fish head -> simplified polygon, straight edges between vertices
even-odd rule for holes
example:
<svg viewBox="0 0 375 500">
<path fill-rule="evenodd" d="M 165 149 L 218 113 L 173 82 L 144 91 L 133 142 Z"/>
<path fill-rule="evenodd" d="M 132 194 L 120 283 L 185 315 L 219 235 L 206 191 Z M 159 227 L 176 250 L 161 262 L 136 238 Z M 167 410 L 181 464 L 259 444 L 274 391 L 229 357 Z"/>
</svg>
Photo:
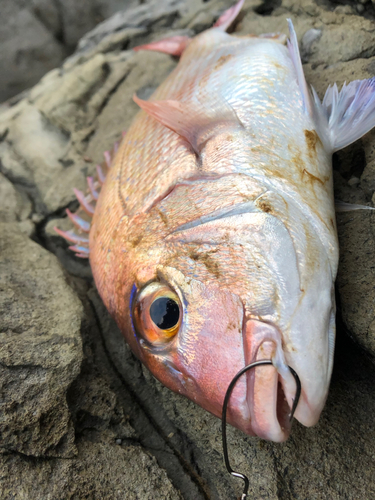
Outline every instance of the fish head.
<svg viewBox="0 0 375 500">
<path fill-rule="evenodd" d="M 122 248 L 119 244 L 111 253 L 115 302 L 107 305 L 134 352 L 159 381 L 174 391 L 188 397 L 213 414 L 220 417 L 227 388 L 238 371 L 256 360 L 271 359 L 273 364 L 252 369 L 238 380 L 231 397 L 227 417 L 228 422 L 248 434 L 279 442 L 286 440 L 290 432 L 290 415 L 296 391 L 295 381 L 288 368 L 293 367 L 301 379 L 303 393 L 295 416 L 306 425 L 313 425 L 319 418 L 328 390 L 332 354 L 329 350 L 328 332 L 332 325 L 332 279 L 324 264 L 315 264 L 320 281 L 309 285 L 314 293 L 301 289 L 300 269 L 295 244 L 283 222 L 273 214 L 260 208 L 252 201 L 209 216 L 189 217 L 189 210 L 194 204 L 194 195 L 184 197 L 177 188 L 161 202 L 128 220 Z"/>
</svg>

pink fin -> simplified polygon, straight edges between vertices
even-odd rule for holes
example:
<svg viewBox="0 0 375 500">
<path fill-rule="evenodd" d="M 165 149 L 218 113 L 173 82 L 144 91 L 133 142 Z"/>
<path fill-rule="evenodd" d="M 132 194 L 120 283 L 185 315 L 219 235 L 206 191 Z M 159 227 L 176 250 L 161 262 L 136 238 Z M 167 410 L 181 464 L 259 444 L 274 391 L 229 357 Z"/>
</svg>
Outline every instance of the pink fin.
<svg viewBox="0 0 375 500">
<path fill-rule="evenodd" d="M 104 153 L 104 157 L 107 168 L 109 169 L 111 168 L 112 162 L 111 153 L 109 151 L 105 151 Z"/>
<path fill-rule="evenodd" d="M 87 183 L 91 194 L 95 201 L 96 200 L 97 200 L 99 196 L 99 194 L 96 190 L 95 187 L 95 183 L 93 177 L 87 177 Z"/>
<path fill-rule="evenodd" d="M 79 243 L 88 244 L 89 242 L 88 238 L 83 237 L 75 234 L 73 230 L 68 231 L 64 231 L 56 227 L 54 227 L 55 232 L 61 236 L 68 241 L 71 242 L 78 244 Z"/>
<path fill-rule="evenodd" d="M 153 42 L 133 48 L 134 51 L 147 50 L 156 51 L 180 57 L 192 39 L 187 36 L 177 36 L 179 35 Z M 227 30 L 236 18 L 243 7 L 244 0 L 239 0 L 236 4 L 225 11 L 219 18 L 213 26 L 224 31 Z"/>
<path fill-rule="evenodd" d="M 218 27 L 224 31 L 226 31 L 236 18 L 243 6 L 244 2 L 244 0 L 239 0 L 236 4 L 228 9 L 222 14 L 214 25 L 214 27 Z"/>
<path fill-rule="evenodd" d="M 94 213 L 94 208 L 89 202 L 86 198 L 83 192 L 75 188 L 74 187 L 74 192 L 82 208 L 88 215 L 92 216 Z"/>
<path fill-rule="evenodd" d="M 82 258 L 88 258 L 89 256 L 89 249 L 84 246 L 83 246 L 73 245 L 75 246 L 70 246 L 69 249 L 75 252 L 76 252 L 76 256 Z"/>
<path fill-rule="evenodd" d="M 186 36 L 174 36 L 154 42 L 136 47 L 133 49 L 134 51 L 147 50 L 155 51 L 164 53 L 176 56 L 180 56 L 186 48 L 190 41 L 190 37 Z"/>
<path fill-rule="evenodd" d="M 89 233 L 90 229 L 90 223 L 86 221 L 80 217 L 75 213 L 73 213 L 68 209 L 66 209 L 66 214 L 67 214 L 69 218 L 76 227 L 86 233 Z"/>
<path fill-rule="evenodd" d="M 97 165 L 96 169 L 97 171 L 98 180 L 101 185 L 103 185 L 105 181 L 106 176 L 105 175 L 100 165 Z"/>
<path fill-rule="evenodd" d="M 145 101 L 140 99 L 134 94 L 133 99 L 141 108 L 158 121 L 187 140 L 197 154 L 199 154 L 203 144 L 212 137 L 219 127 L 225 127 L 232 126 L 243 127 L 232 107 L 223 99 L 219 101 L 209 100 L 204 103 L 197 101 L 181 102 L 172 100 L 160 101 Z"/>
<path fill-rule="evenodd" d="M 77 188 L 73 190 L 80 204 L 76 213 L 72 213 L 69 209 L 66 209 L 66 214 L 78 230 L 78 235 L 73 230 L 67 231 L 63 231 L 55 227 L 56 233 L 75 245 L 69 248 L 76 252 L 76 256 L 82 258 L 87 258 L 89 254 L 89 239 L 80 233 L 89 233 L 91 225 L 89 218 L 94 215 L 96 202 L 99 197 L 101 187 L 104 184 L 108 170 L 112 167 L 113 157 L 117 152 L 120 143 L 116 141 L 112 151 L 104 151 L 104 162 L 96 167 L 97 173 L 97 177 L 88 177 L 87 180 L 89 191 L 85 194 Z M 123 137 L 127 132 L 122 132 Z"/>
</svg>

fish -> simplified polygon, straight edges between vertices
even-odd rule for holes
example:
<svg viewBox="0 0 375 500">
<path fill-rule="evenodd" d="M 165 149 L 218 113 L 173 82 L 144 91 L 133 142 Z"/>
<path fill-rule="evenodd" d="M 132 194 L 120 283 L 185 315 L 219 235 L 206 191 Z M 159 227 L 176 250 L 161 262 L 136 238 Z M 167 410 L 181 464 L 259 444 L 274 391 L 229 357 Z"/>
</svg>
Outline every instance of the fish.
<svg viewBox="0 0 375 500">
<path fill-rule="evenodd" d="M 264 359 L 272 360 L 272 365 L 258 366 L 239 379 L 233 391 L 228 409 L 228 422 L 247 434 L 278 442 L 286 441 L 291 431 L 290 415 L 297 386 L 288 365 L 300 376 L 301 395 L 294 417 L 305 426 L 316 425 L 326 401 L 332 372 L 335 338 L 335 281 L 339 257 L 333 193 L 332 154 L 360 138 L 375 126 L 375 78 L 346 83 L 339 92 L 336 84 L 329 86 L 322 101 L 305 80 L 296 34 L 289 19 L 289 40 L 282 34 L 240 36 L 226 33 L 244 4 L 241 0 L 222 15 L 214 26 L 192 38 L 174 37 L 140 47 L 136 50 L 156 50 L 180 57 L 178 65 L 147 101 L 133 96 L 140 109 L 126 134 L 97 170 L 97 178 L 88 178 L 89 194 L 75 190 L 81 209 L 68 215 L 77 229 L 59 233 L 74 244 L 71 248 L 80 257 L 89 257 L 95 283 L 102 299 L 135 354 L 162 384 L 185 396 L 220 418 L 226 391 L 235 374 L 246 365 Z"/>
</svg>

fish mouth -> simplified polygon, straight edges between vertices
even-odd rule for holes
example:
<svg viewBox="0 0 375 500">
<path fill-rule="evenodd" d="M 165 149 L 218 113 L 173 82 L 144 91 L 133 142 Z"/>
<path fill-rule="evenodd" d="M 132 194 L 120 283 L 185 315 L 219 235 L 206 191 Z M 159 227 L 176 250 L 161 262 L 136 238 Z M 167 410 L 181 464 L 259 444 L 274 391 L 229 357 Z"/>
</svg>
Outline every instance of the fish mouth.
<svg viewBox="0 0 375 500">
<path fill-rule="evenodd" d="M 276 442 L 283 442 L 288 438 L 291 428 L 291 413 L 296 392 L 296 383 L 285 361 L 281 345 L 281 336 L 276 327 L 259 321 L 251 320 L 246 322 L 244 334 L 245 360 L 247 366 L 255 361 L 272 360 L 273 364 L 256 367 L 246 373 L 246 397 L 250 418 L 252 432 L 264 439 Z"/>
<path fill-rule="evenodd" d="M 252 430 L 258 436 L 264 439 L 279 442 L 285 441 L 289 435 L 291 427 L 291 422 L 289 417 L 291 412 L 284 390 L 281 378 L 276 368 L 272 365 L 258 366 L 246 374 L 247 382 L 247 392 L 246 397 L 249 409 Z M 256 361 L 271 359 L 275 351 L 275 343 L 266 341 L 261 346 L 256 357 Z"/>
<path fill-rule="evenodd" d="M 292 424 L 291 415 L 295 398 L 298 391 L 295 379 L 285 361 L 281 343 L 281 334 L 275 326 L 255 320 L 247 320 L 243 328 L 243 340 L 244 356 L 242 360 L 243 366 L 247 367 L 255 362 L 268 361 L 267 365 L 256 366 L 244 373 L 236 382 L 227 405 L 227 422 L 249 435 L 256 436 L 269 441 L 278 442 L 286 441 L 290 433 Z M 198 377 L 190 374 L 179 358 L 164 359 L 162 364 L 167 367 L 169 376 L 166 380 L 156 374 L 164 384 L 168 383 L 170 388 L 185 395 L 221 419 L 226 408 L 223 404 L 229 388 L 237 377 L 236 372 L 232 374 L 227 382 L 219 381 L 218 391 L 213 398 L 212 387 L 207 388 L 207 376 L 212 380 L 212 368 L 209 363 L 207 373 Z M 172 372 L 175 383 L 171 383 L 170 373 Z M 241 367 L 235 362 L 237 370 Z"/>
</svg>

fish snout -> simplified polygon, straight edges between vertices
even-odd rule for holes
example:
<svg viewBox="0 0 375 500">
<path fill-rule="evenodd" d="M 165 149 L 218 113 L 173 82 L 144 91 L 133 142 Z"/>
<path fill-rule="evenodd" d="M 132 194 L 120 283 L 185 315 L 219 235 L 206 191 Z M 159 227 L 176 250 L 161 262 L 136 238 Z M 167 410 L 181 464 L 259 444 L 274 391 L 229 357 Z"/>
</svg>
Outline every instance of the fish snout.
<svg viewBox="0 0 375 500">
<path fill-rule="evenodd" d="M 249 409 L 252 430 L 258 437 L 277 442 L 283 442 L 288 438 L 291 428 L 291 411 L 296 391 L 296 383 L 285 361 L 281 343 L 281 334 L 275 326 L 252 319 L 246 322 L 244 330 L 244 348 L 246 365 L 263 360 L 272 360 L 273 365 L 258 366 L 246 373 L 246 398 Z"/>
</svg>

